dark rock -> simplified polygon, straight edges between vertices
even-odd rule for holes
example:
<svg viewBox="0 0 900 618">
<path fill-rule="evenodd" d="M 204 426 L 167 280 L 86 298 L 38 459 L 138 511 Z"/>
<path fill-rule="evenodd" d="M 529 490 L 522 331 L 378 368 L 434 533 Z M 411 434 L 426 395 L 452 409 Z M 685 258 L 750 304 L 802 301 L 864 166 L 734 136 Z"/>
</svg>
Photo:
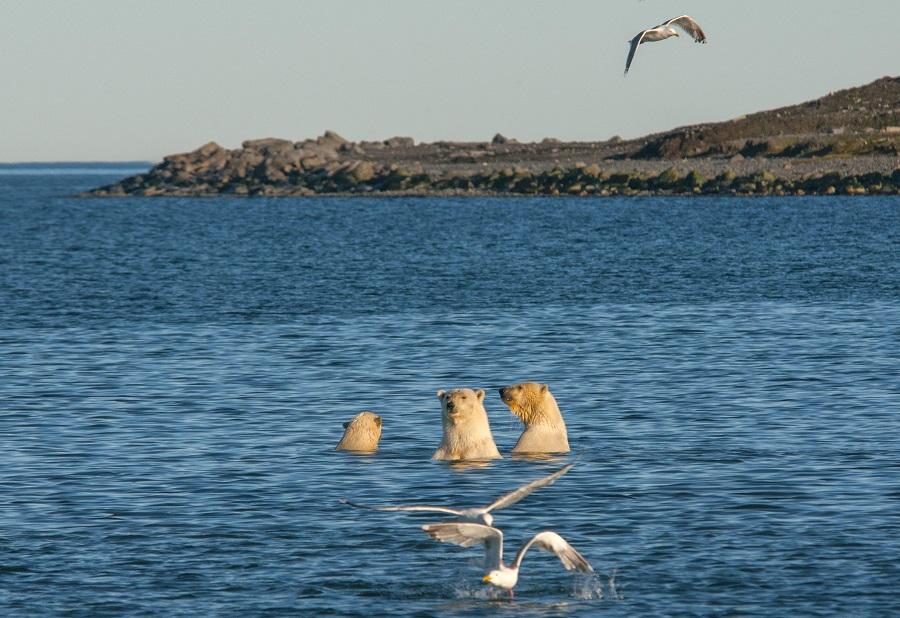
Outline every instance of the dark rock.
<svg viewBox="0 0 900 618">
<path fill-rule="evenodd" d="M 701 174 L 695 170 L 691 170 L 683 179 L 684 185 L 692 189 L 700 188 L 705 182 L 705 180 Z"/>
<path fill-rule="evenodd" d="M 491 144 L 497 146 L 497 145 L 516 144 L 520 143 L 517 140 L 506 137 L 498 132 L 492 139 Z"/>
<path fill-rule="evenodd" d="M 410 137 L 393 137 L 384 141 L 384 145 L 390 148 L 410 148 L 415 146 L 415 140 Z"/>
<path fill-rule="evenodd" d="M 679 182 L 679 176 L 677 172 L 674 168 L 670 168 L 660 173 L 656 180 L 660 186 L 666 188 L 673 188 Z"/>
</svg>

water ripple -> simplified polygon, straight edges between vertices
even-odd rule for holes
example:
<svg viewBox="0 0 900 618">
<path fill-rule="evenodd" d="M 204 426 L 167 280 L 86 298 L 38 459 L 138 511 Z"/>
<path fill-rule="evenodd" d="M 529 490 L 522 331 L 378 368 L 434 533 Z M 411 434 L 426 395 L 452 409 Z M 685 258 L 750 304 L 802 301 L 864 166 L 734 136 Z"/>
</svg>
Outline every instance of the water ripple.
<svg viewBox="0 0 900 618">
<path fill-rule="evenodd" d="M 11 615 L 461 615 L 823 615 L 898 614 L 900 443 L 896 429 L 900 279 L 896 200 L 613 201 L 521 200 L 96 201 L 62 198 L 98 179 L 4 176 L 0 215 L 8 233 L 0 249 L 0 596 L 0 613 Z M 571 576 L 546 554 L 529 554 L 513 603 L 480 586 L 477 551 L 434 544 L 418 528 L 428 516 L 360 513 L 339 504 L 340 497 L 379 503 L 414 501 L 478 505 L 571 459 L 509 457 L 520 429 L 493 389 L 524 378 L 549 382 L 566 416 L 577 464 L 566 477 L 497 516 L 511 551 L 532 533 L 550 526 L 568 538 L 597 568 L 594 577 Z M 438 387 L 484 386 L 495 439 L 507 458 L 477 467 L 453 467 L 428 459 L 440 439 Z M 334 452 L 345 419 L 370 408 L 385 418 L 380 453 L 363 457 Z"/>
</svg>

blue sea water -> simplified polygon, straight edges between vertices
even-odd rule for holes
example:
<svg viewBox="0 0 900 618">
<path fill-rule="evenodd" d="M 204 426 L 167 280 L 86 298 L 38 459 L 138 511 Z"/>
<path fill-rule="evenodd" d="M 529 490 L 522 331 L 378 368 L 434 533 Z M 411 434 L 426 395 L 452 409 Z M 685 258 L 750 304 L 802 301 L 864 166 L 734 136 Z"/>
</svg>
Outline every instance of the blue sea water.
<svg viewBox="0 0 900 618">
<path fill-rule="evenodd" d="M 683 199 L 83 199 L 71 194 L 115 180 L 128 170 L 5 170 L 0 175 L 0 611 L 5 616 L 638 616 L 884 616 L 900 614 L 900 204 L 899 198 Z M 497 516 L 510 556 L 522 541 L 543 528 L 559 531 L 594 564 L 596 576 L 570 575 L 547 553 L 528 554 L 514 601 L 489 594 L 472 562 L 480 552 L 434 543 L 418 528 L 435 517 L 356 511 L 337 502 L 482 504 L 581 455 L 571 473 Z M 428 459 L 440 440 L 438 388 L 483 387 L 495 438 L 506 458 L 484 466 L 454 467 Z M 547 382 L 568 422 L 573 455 L 543 461 L 508 456 L 520 429 L 500 401 L 495 388 L 525 379 Z M 372 457 L 336 453 L 342 423 L 366 408 L 385 418 L 381 451 Z"/>
</svg>

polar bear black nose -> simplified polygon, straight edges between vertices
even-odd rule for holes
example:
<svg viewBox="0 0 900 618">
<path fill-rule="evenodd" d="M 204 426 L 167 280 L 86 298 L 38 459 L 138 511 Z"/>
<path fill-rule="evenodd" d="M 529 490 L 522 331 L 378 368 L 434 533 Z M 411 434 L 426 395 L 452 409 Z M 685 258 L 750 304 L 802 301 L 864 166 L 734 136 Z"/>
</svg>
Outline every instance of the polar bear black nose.
<svg viewBox="0 0 900 618">
<path fill-rule="evenodd" d="M 452 401 L 448 402 L 447 403 L 447 407 L 448 411 L 452 411 L 454 409 L 455 405 Z"/>
</svg>

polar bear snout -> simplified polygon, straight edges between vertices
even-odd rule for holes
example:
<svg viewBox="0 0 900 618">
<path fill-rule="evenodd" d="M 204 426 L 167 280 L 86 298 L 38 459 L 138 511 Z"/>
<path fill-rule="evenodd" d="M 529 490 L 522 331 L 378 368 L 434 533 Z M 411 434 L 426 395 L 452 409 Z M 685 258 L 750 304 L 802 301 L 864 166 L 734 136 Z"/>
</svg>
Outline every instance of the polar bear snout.
<svg viewBox="0 0 900 618">
<path fill-rule="evenodd" d="M 460 420 L 463 415 L 463 409 L 459 406 L 452 400 L 448 400 L 445 404 L 446 414 L 447 418 L 451 423 L 456 424 Z"/>
</svg>

